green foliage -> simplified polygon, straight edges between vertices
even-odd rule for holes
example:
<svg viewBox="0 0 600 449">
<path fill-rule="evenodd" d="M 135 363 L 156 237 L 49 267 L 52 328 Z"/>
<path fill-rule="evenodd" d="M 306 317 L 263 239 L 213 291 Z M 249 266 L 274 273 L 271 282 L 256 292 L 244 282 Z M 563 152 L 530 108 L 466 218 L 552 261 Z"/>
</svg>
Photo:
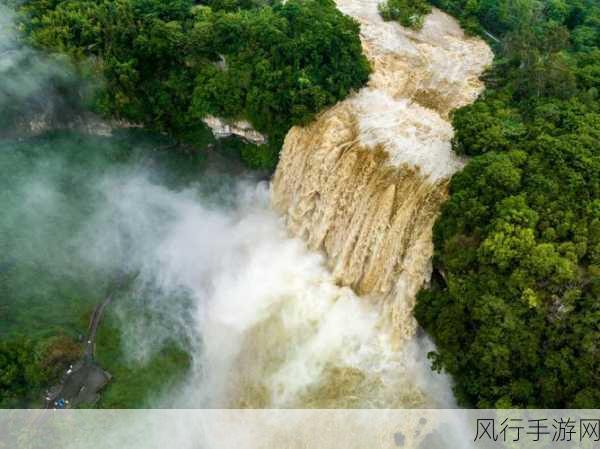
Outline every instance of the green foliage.
<svg viewBox="0 0 600 449">
<path fill-rule="evenodd" d="M 57 383 L 68 365 L 78 360 L 82 357 L 83 353 L 82 345 L 66 335 L 56 335 L 45 340 L 40 343 L 40 351 L 41 355 L 40 362 L 40 369 L 46 385 L 47 386 Z"/>
<path fill-rule="evenodd" d="M 383 19 L 387 21 L 398 21 L 402 26 L 418 29 L 422 28 L 424 17 L 431 12 L 431 5 L 424 0 L 386 0 L 377 6 Z"/>
<path fill-rule="evenodd" d="M 278 159 L 279 147 L 272 144 L 268 144 L 258 145 L 246 142 L 242 140 L 231 137 L 221 140 L 217 146 L 217 150 L 223 155 L 230 158 L 233 156 L 236 160 L 241 160 L 246 167 L 258 170 L 266 170 L 270 172 L 275 170 Z"/>
<path fill-rule="evenodd" d="M 60 335 L 35 342 L 30 339 L 22 336 L 17 336 L 9 339 L 5 338 L 0 340 L 0 408 L 14 408 L 27 407 L 32 402 L 39 401 L 38 407 L 41 403 L 41 395 L 42 389 L 57 381 L 67 365 L 80 357 L 81 350 L 79 345 L 67 336 Z"/>
<path fill-rule="evenodd" d="M 22 405 L 24 399 L 32 397 L 32 392 L 37 392 L 43 380 L 39 364 L 39 359 L 34 350 L 34 346 L 30 341 L 23 337 L 19 337 L 11 340 L 0 340 L 0 408 L 15 407 L 17 408 Z"/>
<path fill-rule="evenodd" d="M 269 135 L 271 147 L 251 153 L 252 164 L 273 167 L 272 154 L 281 144 L 283 137 L 291 126 L 309 122 L 317 112 L 341 99 L 366 82 L 370 70 L 358 37 L 358 24 L 338 11 L 332 0 L 296 0 L 270 5 L 248 0 L 216 0 L 197 6 L 190 0 L 29 0 L 22 9 L 29 15 L 25 27 L 35 44 L 57 51 L 69 53 L 83 65 L 90 65 L 103 76 L 106 86 L 96 104 L 104 113 L 183 137 L 208 114 L 234 119 L 245 118 L 259 131 Z"/>
<path fill-rule="evenodd" d="M 600 107 L 598 103 L 599 46 L 598 27 L 600 12 L 598 5 L 586 0 L 523 1 L 443 0 L 434 3 L 457 15 L 474 31 L 486 35 L 485 30 L 498 35 L 497 62 L 486 76 L 488 90 L 477 102 L 456 112 L 452 120 L 456 131 L 453 146 L 458 153 L 474 156 L 463 171 L 452 178 L 450 198 L 434 228 L 435 265 L 445 278 L 419 294 L 415 316 L 437 343 L 437 352 L 431 355 L 435 369 L 445 369 L 455 377 L 457 397 L 462 403 L 479 407 L 550 407 L 596 408 L 600 406 L 600 250 Z"/>
<path fill-rule="evenodd" d="M 190 355 L 178 345 L 172 342 L 166 344 L 146 362 L 141 363 L 130 360 L 126 355 L 123 346 L 124 336 L 113 316 L 109 314 L 99 330 L 97 344 L 98 363 L 111 374 L 112 380 L 103 391 L 99 403 L 92 405 L 98 408 L 140 408 L 152 406 L 152 400 L 156 400 L 165 392 L 182 380 L 189 371 L 191 362 Z"/>
</svg>

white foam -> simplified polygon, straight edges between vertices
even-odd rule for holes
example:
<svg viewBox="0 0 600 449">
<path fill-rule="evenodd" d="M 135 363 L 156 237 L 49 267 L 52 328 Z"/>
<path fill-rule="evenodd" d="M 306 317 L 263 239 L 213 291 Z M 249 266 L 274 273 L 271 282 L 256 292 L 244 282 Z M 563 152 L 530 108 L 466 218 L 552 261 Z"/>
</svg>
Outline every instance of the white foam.
<svg viewBox="0 0 600 449">
<path fill-rule="evenodd" d="M 399 166 L 405 164 L 418 168 L 435 179 L 448 177 L 462 167 L 463 161 L 451 150 L 452 126 L 434 111 L 423 107 L 409 99 L 403 98 L 395 99 L 386 91 L 371 89 L 364 89 L 351 100 L 355 105 L 354 109 L 357 113 L 361 143 L 372 148 L 380 145 L 389 155 L 391 165 Z"/>
<path fill-rule="evenodd" d="M 455 20 L 436 9 L 426 17 L 423 28 L 418 31 L 405 28 L 392 21 L 384 22 L 378 11 L 379 0 L 336 0 L 340 10 L 356 19 L 360 24 L 363 47 L 374 69 L 369 84 L 356 95 L 346 100 L 348 108 L 356 118 L 360 126 L 360 141 L 368 147 L 380 146 L 390 155 L 389 162 L 396 167 L 405 164 L 420 168 L 421 172 L 435 180 L 449 177 L 463 166 L 464 161 L 451 151 L 451 142 L 453 132 L 448 116 L 452 110 L 470 103 L 477 97 L 484 87 L 478 77 L 492 61 L 491 49 L 481 40 L 466 37 Z"/>
</svg>

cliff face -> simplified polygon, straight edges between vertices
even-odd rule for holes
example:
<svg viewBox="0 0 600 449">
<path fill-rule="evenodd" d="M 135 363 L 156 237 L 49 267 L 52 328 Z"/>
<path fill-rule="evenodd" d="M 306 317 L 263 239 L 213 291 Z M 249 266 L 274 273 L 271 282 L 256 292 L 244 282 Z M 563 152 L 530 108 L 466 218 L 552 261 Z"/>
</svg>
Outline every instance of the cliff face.
<svg viewBox="0 0 600 449">
<path fill-rule="evenodd" d="M 360 295 L 380 303 L 387 312 L 383 315 L 400 341 L 414 334 L 416 328 L 412 315 L 415 294 L 429 277 L 432 252 L 432 227 L 441 205 L 446 199 L 449 179 L 464 163 L 451 150 L 452 129 L 449 114 L 454 109 L 473 102 L 484 87 L 478 77 L 493 59 L 489 47 L 479 39 L 466 37 L 454 19 L 437 10 L 428 16 L 419 32 L 406 29 L 395 23 L 382 21 L 377 10 L 377 1 L 338 0 L 338 8 L 360 22 L 363 47 L 373 67 L 373 73 L 367 86 L 323 114 L 310 126 L 293 128 L 287 135 L 271 189 L 273 206 L 282 214 L 289 230 L 295 235 L 303 238 L 311 249 L 323 251 L 337 284 L 350 287 Z"/>
</svg>

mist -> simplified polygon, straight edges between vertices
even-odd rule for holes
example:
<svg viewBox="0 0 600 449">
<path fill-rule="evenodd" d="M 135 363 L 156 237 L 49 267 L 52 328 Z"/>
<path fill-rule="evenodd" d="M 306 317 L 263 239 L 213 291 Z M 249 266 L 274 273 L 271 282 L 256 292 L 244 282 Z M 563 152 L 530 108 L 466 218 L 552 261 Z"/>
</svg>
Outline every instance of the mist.
<svg viewBox="0 0 600 449">
<path fill-rule="evenodd" d="M 175 341 L 184 346 L 193 359 L 193 367 L 185 385 L 179 385 L 180 398 L 173 391 L 164 400 L 179 407 L 275 406 L 279 407 L 320 405 L 319 388 L 341 388 L 328 400 L 343 405 L 345 389 L 342 379 L 328 376 L 332 369 L 351 370 L 359 375 L 350 386 L 361 399 L 354 406 L 383 406 L 394 404 L 412 406 L 451 404 L 452 400 L 446 383 L 430 373 L 425 355 L 430 346 L 425 340 L 416 340 L 398 353 L 380 328 L 378 310 L 348 289 L 336 286 L 320 255 L 306 250 L 303 242 L 289 237 L 277 215 L 270 209 L 268 184 L 249 180 L 230 180 L 206 196 L 202 179 L 180 190 L 173 190 L 151 181 L 152 175 L 140 168 L 106 174 L 96 182 L 96 209 L 69 245 L 79 248 L 79 257 L 95 269 L 104 272 L 123 270 L 137 273 L 133 290 L 114 305 L 124 337 L 125 352 L 137 363 L 145 362 L 167 342 Z"/>
<path fill-rule="evenodd" d="M 2 180 L 4 197 L 2 221 L 4 251 L 37 276 L 36 281 L 50 291 L 39 305 L 41 323 L 54 312 L 66 314 L 84 294 L 99 302 L 120 272 L 135 278 L 110 307 L 122 336 L 123 351 L 130 363 L 142 366 L 168 344 L 176 344 L 189 354 L 193 364 L 184 382 L 164 397 L 152 397 L 151 406 L 201 407 L 426 406 L 453 404 L 447 380 L 431 373 L 425 354 L 432 346 L 420 337 L 398 351 L 381 323 L 381 313 L 376 306 L 357 296 L 348 288 L 337 286 L 321 255 L 307 250 L 302 240 L 290 238 L 279 217 L 270 207 L 268 183 L 258 181 L 251 175 L 234 175 L 211 168 L 199 170 L 196 181 L 173 184 L 166 181 L 165 170 L 150 162 L 142 143 L 128 137 L 129 153 L 140 154 L 117 164 L 112 156 L 126 142 L 104 137 L 82 137 L 73 132 L 53 138 L 41 138 L 3 148 L 0 165 L 9 176 Z M 66 284 L 80 292 L 70 302 L 60 297 Z M 31 289 L 31 278 L 25 278 L 15 289 Z"/>
<path fill-rule="evenodd" d="M 110 304 L 130 364 L 143 366 L 173 340 L 190 354 L 193 362 L 184 379 L 169 388 L 152 394 L 146 406 L 156 408 L 225 408 L 248 407 L 291 408 L 451 407 L 453 403 L 447 378 L 431 373 L 425 353 L 433 347 L 425 338 L 418 338 L 398 350 L 380 324 L 380 310 L 349 290 L 336 285 L 320 254 L 306 250 L 304 242 L 289 237 L 278 215 L 271 210 L 268 185 L 247 175 L 240 178 L 208 168 L 196 181 L 174 188 L 144 159 L 86 169 L 71 161 L 73 156 L 57 143 L 61 155 L 38 156 L 37 168 L 21 178 L 19 201 L 29 221 L 26 228 L 39 231 L 33 250 L 40 250 L 56 236 L 50 222 L 73 216 L 71 232 L 58 235 L 70 257 L 53 258 L 57 282 L 91 273 L 97 281 L 123 271 L 137 276 L 129 287 Z M 375 434 L 373 423 L 387 435 L 402 429 L 408 435 L 417 427 L 418 415 L 383 412 L 363 415 L 346 411 L 259 411 L 247 413 L 233 410 L 220 412 L 143 410 L 139 411 L 68 411 L 77 430 L 65 432 L 59 421 L 57 433 L 45 432 L 43 438 L 56 438 L 61 447 L 111 447 L 204 448 L 279 447 L 292 441 L 312 441 L 314 428 L 328 437 L 319 447 L 334 447 L 336 441 L 347 441 L 346 447 L 365 447 Z M 64 176 L 77 170 L 85 181 L 85 215 L 75 213 L 79 206 L 65 200 Z M 39 427 L 46 430 L 52 419 Z M 95 151 L 88 140 L 87 151 Z"/>
</svg>

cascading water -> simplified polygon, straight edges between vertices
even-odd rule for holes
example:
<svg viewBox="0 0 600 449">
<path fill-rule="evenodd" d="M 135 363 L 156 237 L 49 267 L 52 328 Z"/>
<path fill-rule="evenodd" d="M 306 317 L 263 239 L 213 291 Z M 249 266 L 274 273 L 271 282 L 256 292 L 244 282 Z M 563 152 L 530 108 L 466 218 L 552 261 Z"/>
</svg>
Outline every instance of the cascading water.
<svg viewBox="0 0 600 449">
<path fill-rule="evenodd" d="M 484 88 L 478 77 L 492 60 L 492 52 L 482 40 L 466 37 L 455 20 L 437 10 L 428 16 L 421 31 L 411 31 L 391 22 L 383 22 L 377 11 L 377 1 L 338 0 L 338 8 L 360 21 L 363 46 L 374 70 L 368 86 L 324 113 L 308 127 L 295 127 L 288 133 L 271 189 L 272 203 L 293 235 L 302 238 L 311 250 L 324 252 L 324 262 L 308 267 L 300 256 L 284 268 L 282 291 L 270 289 L 258 315 L 237 329 L 239 349 L 225 357 L 217 344 L 211 353 L 211 341 L 218 341 L 219 325 L 229 312 L 218 311 L 227 301 L 219 303 L 205 315 L 212 331 L 207 348 L 208 366 L 220 361 L 228 374 L 221 390 L 229 405 L 254 407 L 273 406 L 314 407 L 431 407 L 452 405 L 446 378 L 429 374 L 425 353 L 430 345 L 425 338 L 416 337 L 416 324 L 411 314 L 416 293 L 430 275 L 432 225 L 446 196 L 449 179 L 464 164 L 451 150 L 452 128 L 448 116 L 453 109 L 472 102 Z"/>
<path fill-rule="evenodd" d="M 421 31 L 415 32 L 379 18 L 376 1 L 339 0 L 338 7 L 361 22 L 363 46 L 375 70 L 369 85 L 358 93 L 325 113 L 310 127 L 292 129 L 287 137 L 272 187 L 274 207 L 285 215 L 288 229 L 306 240 L 310 248 L 324 251 L 337 283 L 352 287 L 357 293 L 383 302 L 391 314 L 394 330 L 403 337 L 413 336 L 415 329 L 412 311 L 415 294 L 429 276 L 429 266 L 432 253 L 431 230 L 441 203 L 445 200 L 449 178 L 463 163 L 451 150 L 452 129 L 448 116 L 451 110 L 472 102 L 484 87 L 477 78 L 491 61 L 492 53 L 482 40 L 465 37 L 454 20 L 437 10 L 428 16 Z"/>
</svg>

